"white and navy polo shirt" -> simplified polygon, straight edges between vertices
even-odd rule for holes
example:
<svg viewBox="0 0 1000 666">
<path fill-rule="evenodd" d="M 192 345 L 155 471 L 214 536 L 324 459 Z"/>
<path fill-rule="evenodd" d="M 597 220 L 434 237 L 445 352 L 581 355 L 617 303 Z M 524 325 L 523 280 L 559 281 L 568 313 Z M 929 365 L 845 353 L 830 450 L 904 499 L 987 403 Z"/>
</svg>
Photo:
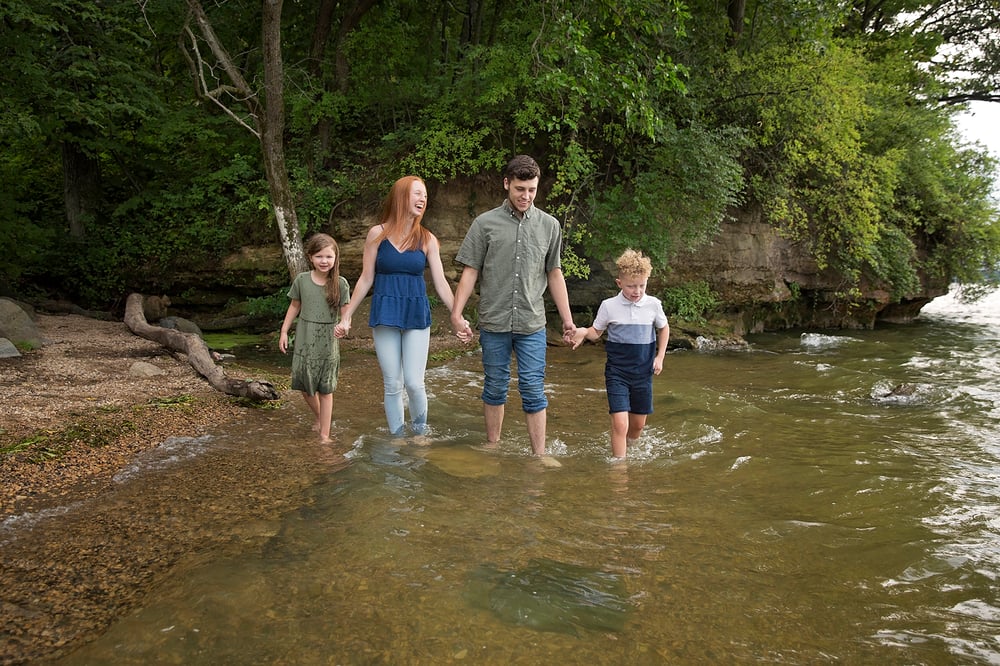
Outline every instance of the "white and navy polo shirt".
<svg viewBox="0 0 1000 666">
<path fill-rule="evenodd" d="M 644 375 L 652 372 L 652 366 L 656 351 L 656 332 L 667 325 L 668 321 L 659 299 L 646 294 L 637 302 L 628 301 L 620 291 L 617 296 L 605 299 L 600 306 L 592 327 L 600 331 L 607 331 L 606 348 L 608 368 L 632 375 Z"/>
</svg>

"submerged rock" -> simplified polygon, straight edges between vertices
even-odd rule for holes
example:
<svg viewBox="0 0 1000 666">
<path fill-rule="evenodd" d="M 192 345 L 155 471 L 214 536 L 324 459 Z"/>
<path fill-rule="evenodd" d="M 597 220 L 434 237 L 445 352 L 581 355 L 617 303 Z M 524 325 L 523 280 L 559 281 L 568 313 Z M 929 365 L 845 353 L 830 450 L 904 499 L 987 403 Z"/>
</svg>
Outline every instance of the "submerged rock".
<svg viewBox="0 0 1000 666">
<path fill-rule="evenodd" d="M 631 608 L 626 589 L 618 575 L 543 558 L 531 559 L 525 568 L 515 571 L 501 571 L 489 564 L 479 565 L 470 575 L 465 594 L 466 601 L 475 607 L 489 610 L 506 623 L 544 631 L 579 635 L 580 629 L 618 632 L 622 631 Z"/>
<path fill-rule="evenodd" d="M 430 448 L 427 452 L 426 458 L 439 469 L 452 476 L 468 478 L 474 478 L 497 475 L 500 470 L 500 462 L 496 457 L 467 447 L 451 446 L 439 446 Z"/>
</svg>

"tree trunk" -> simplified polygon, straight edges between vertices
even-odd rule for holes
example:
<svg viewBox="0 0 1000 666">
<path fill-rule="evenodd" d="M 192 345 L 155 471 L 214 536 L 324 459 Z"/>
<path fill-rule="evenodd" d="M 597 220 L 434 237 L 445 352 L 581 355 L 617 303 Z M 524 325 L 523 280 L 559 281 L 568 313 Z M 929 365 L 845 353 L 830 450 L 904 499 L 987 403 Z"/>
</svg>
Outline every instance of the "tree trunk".
<svg viewBox="0 0 1000 666">
<path fill-rule="evenodd" d="M 262 25 L 263 35 L 264 86 L 265 98 L 260 137 L 264 165 L 283 253 L 291 280 L 299 273 L 308 269 L 287 173 L 284 150 L 284 124 L 283 65 L 281 50 L 281 22 L 282 0 L 264 0 Z"/>
<path fill-rule="evenodd" d="M 729 20 L 730 32 L 727 42 L 727 46 L 731 48 L 737 44 L 742 34 L 745 16 L 746 4 L 746 0 L 729 0 L 727 7 L 727 15 Z"/>
<path fill-rule="evenodd" d="M 64 183 L 64 205 L 71 238 L 82 239 L 86 234 L 86 221 L 93 213 L 100 196 L 100 164 L 98 160 L 83 153 L 77 145 L 67 141 L 62 142 L 62 156 Z"/>
<path fill-rule="evenodd" d="M 223 370 L 215 364 L 205 342 L 197 335 L 151 325 L 146 320 L 143 308 L 143 295 L 133 292 L 127 297 L 124 321 L 130 330 L 140 337 L 156 342 L 173 351 L 184 353 L 187 357 L 189 364 L 216 389 L 226 394 L 258 401 L 278 400 L 279 395 L 270 382 L 255 380 L 248 381 L 227 378 Z"/>
<path fill-rule="evenodd" d="M 285 163 L 284 144 L 283 62 L 281 52 L 281 22 L 282 0 L 263 0 L 262 30 L 264 79 L 264 102 L 259 100 L 217 37 L 199 0 L 186 0 L 196 27 L 217 62 L 217 67 L 205 62 L 193 30 L 187 27 L 191 44 L 187 56 L 202 97 L 220 106 L 225 112 L 258 137 L 261 145 L 265 172 L 283 254 L 291 278 L 308 269 Z M 248 109 L 250 118 L 241 118 L 221 100 L 234 92 Z M 228 83 L 210 77 L 216 77 L 219 69 L 225 73 Z"/>
</svg>

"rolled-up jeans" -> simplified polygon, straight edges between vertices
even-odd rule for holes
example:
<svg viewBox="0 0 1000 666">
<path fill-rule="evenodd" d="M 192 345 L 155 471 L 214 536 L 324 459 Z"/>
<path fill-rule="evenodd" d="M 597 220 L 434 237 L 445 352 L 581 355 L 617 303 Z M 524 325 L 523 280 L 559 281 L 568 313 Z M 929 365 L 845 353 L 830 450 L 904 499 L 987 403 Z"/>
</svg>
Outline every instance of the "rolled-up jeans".
<svg viewBox="0 0 1000 666">
<path fill-rule="evenodd" d="M 546 355 L 546 332 L 544 328 L 532 334 L 498 333 L 480 329 L 480 343 L 482 350 L 484 373 L 484 386 L 481 398 L 485 404 L 497 406 L 506 404 L 511 374 L 512 352 L 517 362 L 518 390 L 522 400 L 522 409 L 530 415 L 547 408 L 547 400 L 544 390 Z"/>
<path fill-rule="evenodd" d="M 418 329 L 403 329 L 386 326 L 375 326 L 373 330 L 373 341 L 383 377 L 384 391 L 384 407 L 389 430 L 394 435 L 402 435 L 404 427 L 404 409 L 403 390 L 407 394 L 413 431 L 418 434 L 426 432 L 428 401 L 425 386 L 425 375 L 429 344 L 430 328 Z"/>
</svg>

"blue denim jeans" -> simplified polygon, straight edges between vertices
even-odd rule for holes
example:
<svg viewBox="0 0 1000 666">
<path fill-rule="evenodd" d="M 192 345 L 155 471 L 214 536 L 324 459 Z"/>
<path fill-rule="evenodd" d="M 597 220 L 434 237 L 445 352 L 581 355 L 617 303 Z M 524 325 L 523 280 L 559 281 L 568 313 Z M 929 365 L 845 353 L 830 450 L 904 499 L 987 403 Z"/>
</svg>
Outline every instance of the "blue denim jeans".
<svg viewBox="0 0 1000 666">
<path fill-rule="evenodd" d="M 384 391 L 384 407 L 389 429 L 394 436 L 402 434 L 404 427 L 404 411 L 403 390 L 407 394 L 413 431 L 422 435 L 426 430 L 428 403 L 424 380 L 428 355 L 430 329 L 402 329 L 386 326 L 375 326 L 373 330 L 373 341 L 383 377 Z"/>
<path fill-rule="evenodd" d="M 511 375 L 511 359 L 513 354 L 517 362 L 518 390 L 521 396 L 523 410 L 530 415 L 547 408 L 547 400 L 544 390 L 544 383 L 546 359 L 546 330 L 542 330 L 531 334 L 497 333 L 481 330 L 480 335 L 484 372 L 483 402 L 489 405 L 498 406 L 506 403 Z"/>
</svg>

